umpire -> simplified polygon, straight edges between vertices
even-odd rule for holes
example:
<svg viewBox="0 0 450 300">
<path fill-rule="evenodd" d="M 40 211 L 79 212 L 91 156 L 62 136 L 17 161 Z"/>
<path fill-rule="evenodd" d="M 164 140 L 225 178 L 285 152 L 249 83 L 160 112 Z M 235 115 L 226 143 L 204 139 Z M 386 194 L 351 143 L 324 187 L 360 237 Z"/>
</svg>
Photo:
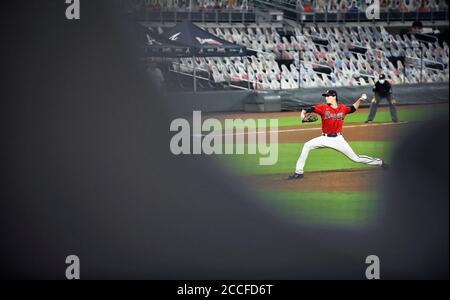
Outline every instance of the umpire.
<svg viewBox="0 0 450 300">
<path fill-rule="evenodd" d="M 391 84 L 385 79 L 385 75 L 381 74 L 378 81 L 377 81 L 373 90 L 374 94 L 371 102 L 369 114 L 368 118 L 366 123 L 371 123 L 375 117 L 377 110 L 379 104 L 382 99 L 386 99 L 389 104 L 392 121 L 395 123 L 398 122 L 397 112 L 395 105 L 395 100 L 393 96 Z"/>
</svg>

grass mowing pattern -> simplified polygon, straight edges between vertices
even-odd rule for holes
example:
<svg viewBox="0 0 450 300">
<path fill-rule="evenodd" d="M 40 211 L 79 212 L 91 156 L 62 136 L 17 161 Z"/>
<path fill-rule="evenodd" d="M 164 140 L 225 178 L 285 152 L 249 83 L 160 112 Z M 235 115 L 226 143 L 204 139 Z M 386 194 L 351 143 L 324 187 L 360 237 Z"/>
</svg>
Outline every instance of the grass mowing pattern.
<svg viewBox="0 0 450 300">
<path fill-rule="evenodd" d="M 431 108 L 423 107 L 413 108 L 398 109 L 398 117 L 401 122 L 409 122 L 418 121 L 433 120 L 437 112 Z M 303 127 L 303 126 L 320 125 L 322 121 L 319 119 L 318 121 L 309 123 L 300 123 L 300 113 L 298 113 L 298 116 L 280 117 L 272 118 L 278 120 L 278 127 L 296 126 Z M 355 113 L 347 115 L 345 119 L 345 123 L 362 123 L 367 120 L 368 112 L 362 113 Z M 382 123 L 391 122 L 391 117 L 389 111 L 378 111 L 375 118 L 374 123 Z M 267 118 L 256 119 L 259 120 L 264 120 L 265 128 L 269 127 L 269 119 Z M 234 127 L 226 126 L 222 120 L 222 126 L 227 130 L 231 129 Z M 256 121 L 256 126 L 248 126 L 248 128 L 259 128 Z M 238 125 L 237 128 L 241 129 L 243 127 Z"/>
</svg>

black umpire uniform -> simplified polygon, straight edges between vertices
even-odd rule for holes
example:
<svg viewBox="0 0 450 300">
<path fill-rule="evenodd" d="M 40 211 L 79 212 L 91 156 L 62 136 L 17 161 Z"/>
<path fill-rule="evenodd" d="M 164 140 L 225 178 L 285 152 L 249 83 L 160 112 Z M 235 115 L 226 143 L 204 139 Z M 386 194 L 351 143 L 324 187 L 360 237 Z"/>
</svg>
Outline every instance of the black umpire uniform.
<svg viewBox="0 0 450 300">
<path fill-rule="evenodd" d="M 386 99 L 389 104 L 391 116 L 393 122 L 398 122 L 397 112 L 395 105 L 395 100 L 393 96 L 391 84 L 385 79 L 385 75 L 381 74 L 379 78 L 375 85 L 374 90 L 373 88 L 374 95 L 371 102 L 369 114 L 368 119 L 366 123 L 372 122 L 375 117 L 377 110 L 379 104 L 382 99 Z"/>
</svg>

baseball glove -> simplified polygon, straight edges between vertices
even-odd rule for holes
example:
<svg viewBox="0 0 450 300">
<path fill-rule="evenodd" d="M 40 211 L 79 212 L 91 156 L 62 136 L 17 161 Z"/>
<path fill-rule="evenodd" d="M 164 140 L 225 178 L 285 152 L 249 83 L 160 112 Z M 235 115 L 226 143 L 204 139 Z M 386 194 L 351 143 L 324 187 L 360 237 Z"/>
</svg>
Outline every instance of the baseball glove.
<svg viewBox="0 0 450 300">
<path fill-rule="evenodd" d="M 318 120 L 318 119 L 317 115 L 310 113 L 311 114 L 306 114 L 302 121 L 304 123 L 310 122 L 314 122 Z"/>
</svg>

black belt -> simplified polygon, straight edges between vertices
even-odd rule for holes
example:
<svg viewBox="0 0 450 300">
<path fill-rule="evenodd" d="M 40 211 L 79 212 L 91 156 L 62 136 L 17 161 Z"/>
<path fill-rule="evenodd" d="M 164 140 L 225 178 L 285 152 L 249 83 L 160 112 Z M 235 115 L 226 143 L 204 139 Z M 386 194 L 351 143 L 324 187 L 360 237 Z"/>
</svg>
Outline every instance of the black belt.
<svg viewBox="0 0 450 300">
<path fill-rule="evenodd" d="M 341 135 L 341 133 L 337 133 L 327 134 L 323 133 L 322 135 L 324 136 L 331 137 L 336 137 Z"/>
</svg>

